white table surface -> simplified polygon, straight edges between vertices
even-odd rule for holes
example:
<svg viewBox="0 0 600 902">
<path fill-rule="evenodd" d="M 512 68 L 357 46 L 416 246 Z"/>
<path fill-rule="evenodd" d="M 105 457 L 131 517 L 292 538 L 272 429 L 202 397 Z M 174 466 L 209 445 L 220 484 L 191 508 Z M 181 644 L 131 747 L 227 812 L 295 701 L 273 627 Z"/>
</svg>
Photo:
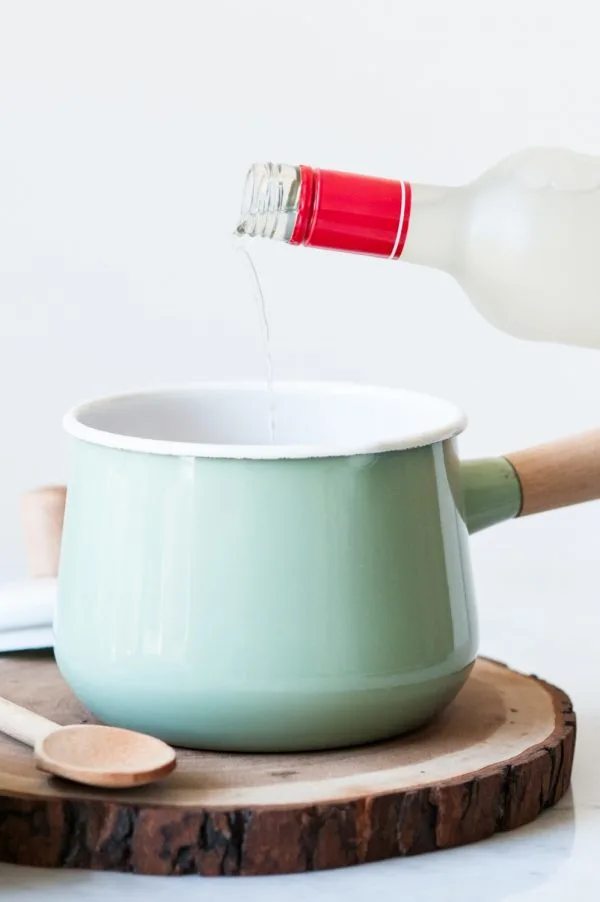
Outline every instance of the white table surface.
<svg viewBox="0 0 600 902">
<path fill-rule="evenodd" d="M 584 547 L 571 536 L 566 548 L 560 544 L 565 529 L 580 519 L 558 514 L 549 525 L 546 563 L 534 550 L 511 570 L 493 563 L 499 556 L 486 553 L 490 542 L 505 543 L 509 557 L 517 557 L 520 543 L 531 543 L 531 527 L 513 524 L 476 539 L 475 568 L 480 600 L 481 651 L 524 671 L 533 672 L 561 686 L 572 696 L 578 716 L 578 736 L 572 789 L 559 805 L 528 827 L 469 847 L 337 871 L 285 877 L 253 878 L 160 878 L 118 874 L 47 870 L 0 865 L 0 892 L 3 902 L 75 898 L 85 900 L 235 900 L 270 902 L 305 900 L 359 902 L 388 898 L 416 902 L 455 902 L 500 902 L 504 900 L 563 902 L 569 895 L 579 902 L 600 897 L 600 572 L 594 541 L 586 539 Z M 595 506 L 595 519 L 600 533 L 600 504 Z"/>
</svg>

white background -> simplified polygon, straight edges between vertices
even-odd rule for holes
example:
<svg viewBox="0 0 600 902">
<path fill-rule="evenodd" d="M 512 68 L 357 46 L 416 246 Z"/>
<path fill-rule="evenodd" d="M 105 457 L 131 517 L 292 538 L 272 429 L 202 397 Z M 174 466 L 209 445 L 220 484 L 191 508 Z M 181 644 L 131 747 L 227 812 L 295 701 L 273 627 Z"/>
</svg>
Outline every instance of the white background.
<svg viewBox="0 0 600 902">
<path fill-rule="evenodd" d="M 527 145 L 552 144 L 600 154 L 600 85 L 596 30 L 587 4 L 547 2 L 349 2 L 258 0 L 252 2 L 5 0 L 0 9 L 0 566 L 8 577 L 24 569 L 17 503 L 22 489 L 67 478 L 67 447 L 60 425 L 64 409 L 83 398 L 145 384 L 246 376 L 262 378 L 265 362 L 251 280 L 230 246 L 246 169 L 253 160 L 300 162 L 428 182 L 461 184 L 509 153 Z M 471 422 L 461 444 L 466 456 L 497 453 L 600 424 L 600 352 L 521 343 L 488 327 L 449 276 L 396 263 L 254 242 L 255 259 L 262 278 L 271 323 L 275 377 L 346 378 L 417 388 L 446 396 L 466 408 Z M 586 614 L 584 601 L 598 594 L 597 562 L 600 511 L 595 504 L 497 528 L 473 541 L 486 651 L 495 631 L 484 627 L 534 590 L 561 586 L 570 617 Z"/>
<path fill-rule="evenodd" d="M 552 144 L 600 154 L 600 91 L 596 35 L 587 4 L 543 2 L 343 2 L 140 0 L 4 1 L 0 7 L 0 566 L 7 577 L 23 572 L 23 552 L 18 519 L 18 493 L 35 485 L 66 480 L 68 454 L 60 423 L 64 410 L 82 398 L 146 384 L 264 375 L 265 362 L 251 280 L 230 244 L 246 170 L 255 159 L 299 163 L 458 185 L 476 176 L 504 155 L 527 145 Z M 488 326 L 449 277 L 435 271 L 377 260 L 255 242 L 252 249 L 262 278 L 271 324 L 275 377 L 354 379 L 416 388 L 446 396 L 466 408 L 471 422 L 461 444 L 465 456 L 497 453 L 600 424 L 600 352 L 519 343 Z M 506 605 L 514 593 L 561 582 L 571 611 L 577 611 L 576 595 L 599 593 L 600 575 L 592 587 L 587 564 L 597 559 L 600 510 L 593 505 L 498 528 L 475 539 L 473 553 L 482 610 Z"/>
<path fill-rule="evenodd" d="M 300 162 L 428 182 L 459 184 L 473 178 L 504 155 L 527 145 L 552 144 L 600 154 L 600 85 L 591 4 L 544 2 L 400 2 L 332 0 L 217 2 L 130 0 L 5 0 L 0 3 L 0 397 L 2 425 L 0 448 L 0 567 L 9 576 L 23 571 L 23 552 L 18 523 L 18 497 L 22 489 L 67 478 L 67 447 L 59 425 L 65 409 L 83 398 L 145 384 L 264 375 L 265 364 L 252 283 L 230 246 L 246 169 L 253 160 Z M 407 265 L 255 242 L 254 250 L 269 309 L 276 377 L 347 378 L 416 388 L 444 395 L 465 407 L 471 420 L 461 446 L 466 455 L 497 453 L 600 424 L 600 352 L 525 344 L 488 327 L 449 276 Z M 600 511 L 595 505 L 495 529 L 473 543 L 482 611 L 533 585 L 564 583 L 565 599 L 592 590 L 578 570 L 596 557 Z"/>
<path fill-rule="evenodd" d="M 600 155 L 600 81 L 594 3 L 534 2 L 334 0 L 196 0 L 0 0 L 0 572 L 7 577 L 23 573 L 23 550 L 18 528 L 18 498 L 22 489 L 67 478 L 67 450 L 59 422 L 65 409 L 83 398 L 150 383 L 264 375 L 265 365 L 251 283 L 229 245 L 247 167 L 254 159 L 298 163 L 454 185 L 469 181 L 504 155 L 528 145 L 561 145 Z M 492 454 L 600 425 L 600 352 L 522 344 L 485 324 L 451 279 L 433 271 L 379 261 L 259 243 L 254 248 L 271 320 L 275 376 L 350 379 L 423 389 L 459 402 L 471 416 L 462 444 L 464 455 Z M 598 625 L 600 506 L 594 505 L 497 527 L 472 541 L 481 615 L 482 650 L 555 680 L 572 693 L 581 718 L 576 799 L 588 805 L 578 823 L 597 823 L 600 783 L 593 760 L 599 720 L 593 679 Z M 593 835 L 579 834 L 579 857 L 563 868 L 571 842 L 554 833 L 556 848 L 533 832 L 523 850 L 523 891 L 532 886 L 531 898 L 562 897 L 578 873 L 593 881 Z M 398 865 L 410 888 L 413 874 L 444 872 L 440 886 L 463 893 L 463 865 L 479 861 L 483 872 L 469 871 L 473 887 L 486 880 L 488 844 L 481 851 L 460 849 L 445 873 L 444 858 Z M 387 865 L 379 870 L 319 878 L 321 887 L 342 886 L 366 899 Z M 499 847 L 494 898 L 522 898 Z M 32 893 L 65 889 L 39 875 L 23 877 Z M 25 872 L 10 871 L 8 885 L 16 886 Z M 516 862 L 516 845 L 509 845 L 509 861 Z M 562 868 L 560 885 L 549 873 Z M 83 874 L 74 885 L 89 886 Z"/>
</svg>

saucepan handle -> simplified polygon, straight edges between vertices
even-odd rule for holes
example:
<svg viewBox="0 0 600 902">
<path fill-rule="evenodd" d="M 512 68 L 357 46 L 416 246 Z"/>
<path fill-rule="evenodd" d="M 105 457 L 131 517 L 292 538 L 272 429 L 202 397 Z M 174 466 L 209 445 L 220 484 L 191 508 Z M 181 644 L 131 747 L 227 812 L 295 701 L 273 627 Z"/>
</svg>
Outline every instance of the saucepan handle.
<svg viewBox="0 0 600 902">
<path fill-rule="evenodd" d="M 600 430 L 594 430 L 576 436 L 534 447 L 507 455 L 506 458 L 515 470 L 521 489 L 521 499 L 520 516 L 543 512 L 600 498 Z"/>
<path fill-rule="evenodd" d="M 508 519 L 551 510 L 600 498 L 600 429 L 523 450 L 498 458 L 477 460 L 464 462 L 461 467 L 461 482 L 463 491 L 464 513 L 468 528 L 471 533 Z"/>
</svg>

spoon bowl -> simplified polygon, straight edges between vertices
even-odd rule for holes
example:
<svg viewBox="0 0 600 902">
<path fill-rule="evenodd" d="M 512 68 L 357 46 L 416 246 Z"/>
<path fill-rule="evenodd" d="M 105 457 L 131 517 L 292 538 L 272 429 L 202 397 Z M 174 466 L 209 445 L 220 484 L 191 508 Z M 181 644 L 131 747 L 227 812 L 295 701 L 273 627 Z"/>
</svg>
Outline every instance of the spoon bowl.
<svg viewBox="0 0 600 902">
<path fill-rule="evenodd" d="M 90 786 L 106 788 L 125 788 L 139 786 L 162 779 L 170 774 L 176 767 L 176 757 L 174 749 L 162 741 L 151 736 L 121 728 L 102 725 L 82 724 L 62 726 L 36 713 L 0 697 L 0 730 L 15 739 L 32 747 L 38 770 Z"/>
<path fill-rule="evenodd" d="M 81 724 L 59 727 L 37 742 L 34 750 L 37 766 L 42 771 L 87 785 L 106 788 L 123 788 L 139 786 L 162 779 L 173 771 L 176 765 L 175 751 L 164 742 L 151 736 L 120 728 L 98 725 Z"/>
</svg>

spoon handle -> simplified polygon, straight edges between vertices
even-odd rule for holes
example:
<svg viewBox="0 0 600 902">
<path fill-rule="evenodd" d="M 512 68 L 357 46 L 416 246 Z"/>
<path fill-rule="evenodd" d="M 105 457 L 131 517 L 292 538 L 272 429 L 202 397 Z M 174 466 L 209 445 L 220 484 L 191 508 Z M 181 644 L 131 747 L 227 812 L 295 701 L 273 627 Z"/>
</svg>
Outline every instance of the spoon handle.
<svg viewBox="0 0 600 902">
<path fill-rule="evenodd" d="M 59 725 L 29 710 L 0 697 L 0 731 L 25 744 L 33 747 L 46 736 L 57 729 Z"/>
</svg>

